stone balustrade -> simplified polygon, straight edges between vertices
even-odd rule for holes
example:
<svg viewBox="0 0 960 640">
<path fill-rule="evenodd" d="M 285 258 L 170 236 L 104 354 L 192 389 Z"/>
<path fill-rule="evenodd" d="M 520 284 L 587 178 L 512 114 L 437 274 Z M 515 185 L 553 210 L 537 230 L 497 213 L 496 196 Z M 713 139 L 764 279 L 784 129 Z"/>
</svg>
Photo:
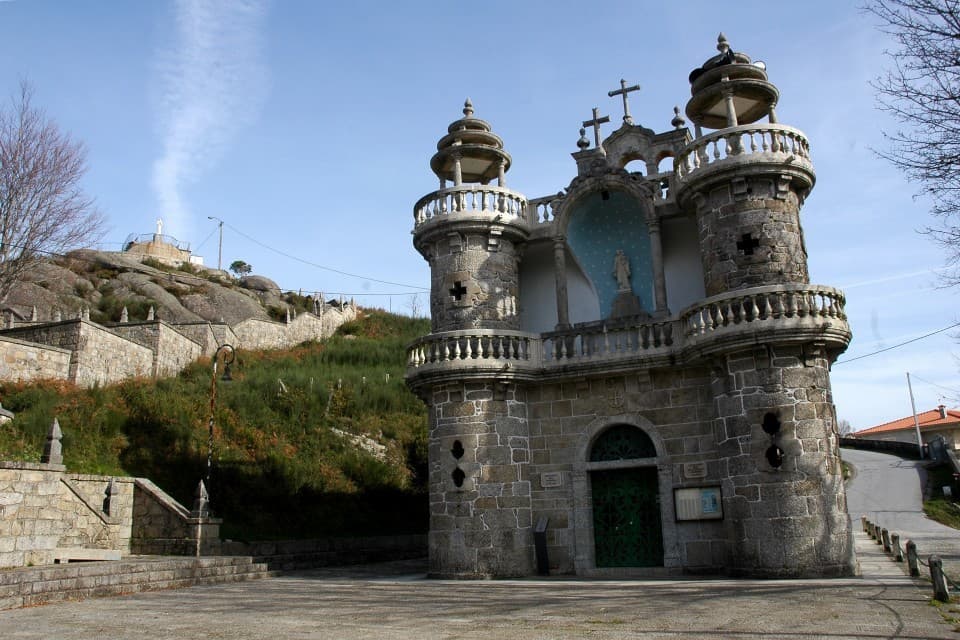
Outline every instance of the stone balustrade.
<svg viewBox="0 0 960 640">
<path fill-rule="evenodd" d="M 632 357 L 640 353 L 645 352 L 651 355 L 658 351 L 665 352 L 670 350 L 674 344 L 674 331 L 675 321 L 638 321 L 633 323 L 610 327 L 604 324 L 599 325 L 593 324 L 586 327 L 575 327 L 571 329 L 544 334 L 543 340 L 544 367 L 559 364 L 610 361 L 625 357 Z"/>
<path fill-rule="evenodd" d="M 415 227 L 454 214 L 477 214 L 495 216 L 502 216 L 507 221 L 525 220 L 527 202 L 524 195 L 506 188 L 488 185 L 471 184 L 445 188 L 424 196 L 414 206 Z"/>
<path fill-rule="evenodd" d="M 427 335 L 408 347 L 408 377 L 414 377 L 432 370 L 445 371 L 467 367 L 484 371 L 498 370 L 515 374 L 546 372 L 573 364 L 590 364 L 598 367 L 615 366 L 624 360 L 638 357 L 684 359 L 701 355 L 712 348 L 727 349 L 732 343 L 755 344 L 760 336 L 774 341 L 809 340 L 811 336 L 822 337 L 825 341 L 845 345 L 850 336 L 844 308 L 845 296 L 835 288 L 815 285 L 775 285 L 731 292 L 709 298 L 689 307 L 672 319 L 590 324 L 541 334 L 501 330 L 454 331 Z"/>
<path fill-rule="evenodd" d="M 539 349 L 540 345 L 539 336 L 523 332 L 502 330 L 476 330 L 472 331 L 453 331 L 433 334 L 423 337 L 408 348 L 408 370 L 434 366 L 446 367 L 453 363 L 463 362 L 472 366 L 496 369 L 515 367 L 537 366 L 540 360 Z"/>
<path fill-rule="evenodd" d="M 842 292 L 831 287 L 812 285 L 775 285 L 731 292 L 707 298 L 681 312 L 680 321 L 685 346 L 692 346 L 721 338 L 735 339 L 741 336 L 750 336 L 761 330 L 779 331 L 783 330 L 798 331 L 836 332 L 838 336 L 850 335 L 844 308 L 845 298 Z"/>
<path fill-rule="evenodd" d="M 756 123 L 723 129 L 695 139 L 686 147 L 677 160 L 675 171 L 678 181 L 682 183 L 696 176 L 698 172 L 739 163 L 746 159 L 785 163 L 796 163 L 810 169 L 809 143 L 804 133 L 786 125 Z"/>
<path fill-rule="evenodd" d="M 553 207 L 553 203 L 557 198 L 557 196 L 547 196 L 534 199 L 528 201 L 527 208 L 530 214 L 528 218 L 532 225 L 546 225 L 554 223 L 556 219 Z"/>
</svg>

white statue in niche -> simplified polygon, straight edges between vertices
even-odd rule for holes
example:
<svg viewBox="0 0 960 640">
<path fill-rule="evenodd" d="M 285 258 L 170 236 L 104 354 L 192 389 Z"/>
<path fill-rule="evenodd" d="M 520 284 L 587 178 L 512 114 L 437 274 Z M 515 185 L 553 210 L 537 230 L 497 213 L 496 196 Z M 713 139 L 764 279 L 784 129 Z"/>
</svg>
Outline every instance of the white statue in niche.
<svg viewBox="0 0 960 640">
<path fill-rule="evenodd" d="M 631 290 L 630 278 L 631 274 L 628 258 L 624 254 L 622 249 L 617 249 L 614 261 L 614 267 L 613 276 L 617 279 L 618 287 L 618 291 L 622 292 Z"/>
</svg>

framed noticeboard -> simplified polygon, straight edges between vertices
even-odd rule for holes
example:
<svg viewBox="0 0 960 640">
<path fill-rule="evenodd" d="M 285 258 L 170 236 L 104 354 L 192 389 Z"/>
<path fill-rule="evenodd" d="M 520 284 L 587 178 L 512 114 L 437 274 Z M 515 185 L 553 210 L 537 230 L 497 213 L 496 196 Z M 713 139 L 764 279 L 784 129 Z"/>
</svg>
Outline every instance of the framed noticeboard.
<svg viewBox="0 0 960 640">
<path fill-rule="evenodd" d="M 674 489 L 676 521 L 711 520 L 723 520 L 721 490 L 719 486 L 706 487 Z"/>
</svg>

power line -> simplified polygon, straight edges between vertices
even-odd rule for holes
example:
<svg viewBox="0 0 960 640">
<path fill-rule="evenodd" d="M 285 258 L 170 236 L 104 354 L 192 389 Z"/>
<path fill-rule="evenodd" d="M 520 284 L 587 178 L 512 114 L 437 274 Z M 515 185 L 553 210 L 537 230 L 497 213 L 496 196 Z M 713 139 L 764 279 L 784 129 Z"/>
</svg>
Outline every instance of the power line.
<svg viewBox="0 0 960 640">
<path fill-rule="evenodd" d="M 423 291 L 429 291 L 429 288 L 425 287 L 383 280 L 347 272 L 315 263 L 280 250 L 266 244 L 248 235 L 229 224 L 225 223 L 226 226 L 238 234 L 256 244 L 268 250 L 295 261 L 324 270 L 350 277 L 366 280 L 373 282 Z"/>
<path fill-rule="evenodd" d="M 911 374 L 913 379 L 915 379 L 930 385 L 949 392 L 955 394 L 960 394 L 960 390 L 947 387 L 924 379 L 920 377 L 915 374 Z"/>
<path fill-rule="evenodd" d="M 958 322 L 946 327 L 933 331 L 929 333 L 873 352 L 852 358 L 835 362 L 833 366 L 844 364 L 869 357 L 904 346 L 946 331 L 956 327 L 960 326 L 960 322 Z"/>
</svg>

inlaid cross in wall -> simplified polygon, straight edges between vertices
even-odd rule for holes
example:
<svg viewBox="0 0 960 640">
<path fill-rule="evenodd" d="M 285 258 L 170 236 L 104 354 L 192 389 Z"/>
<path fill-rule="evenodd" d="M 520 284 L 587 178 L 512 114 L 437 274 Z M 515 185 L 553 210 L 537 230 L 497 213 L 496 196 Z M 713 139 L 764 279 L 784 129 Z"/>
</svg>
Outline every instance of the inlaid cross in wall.
<svg viewBox="0 0 960 640">
<path fill-rule="evenodd" d="M 462 300 L 463 295 L 465 295 L 468 291 L 461 281 L 455 281 L 453 287 L 449 291 L 450 295 L 454 297 L 454 299 L 458 301 Z"/>
<path fill-rule="evenodd" d="M 755 249 L 759 247 L 760 243 L 758 239 L 754 238 L 748 233 L 742 235 L 742 239 L 736 243 L 737 248 L 745 255 L 753 255 Z"/>
</svg>

